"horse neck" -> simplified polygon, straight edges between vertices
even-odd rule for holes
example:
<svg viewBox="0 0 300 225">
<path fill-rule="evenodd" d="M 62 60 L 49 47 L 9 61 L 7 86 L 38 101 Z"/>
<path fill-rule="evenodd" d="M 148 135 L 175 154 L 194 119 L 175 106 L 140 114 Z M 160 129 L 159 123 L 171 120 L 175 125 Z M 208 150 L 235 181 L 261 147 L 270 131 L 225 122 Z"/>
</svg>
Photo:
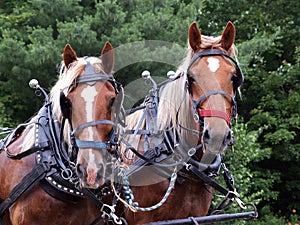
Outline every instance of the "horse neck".
<svg viewBox="0 0 300 225">
<path fill-rule="evenodd" d="M 165 85 L 162 89 L 159 96 L 159 104 L 157 114 L 157 128 L 162 131 L 170 128 L 170 124 L 174 129 L 174 134 L 176 129 L 179 133 L 179 138 L 181 142 L 183 142 L 189 146 L 195 146 L 198 141 L 198 136 L 194 135 L 190 131 L 186 129 L 182 129 L 181 126 L 185 128 L 192 129 L 196 129 L 196 123 L 194 122 L 192 113 L 190 107 L 190 103 L 189 94 L 185 86 L 186 82 L 185 74 L 183 72 L 178 79 L 170 82 Z M 145 125 L 146 123 L 145 119 L 146 118 L 142 119 L 144 112 L 143 110 L 139 110 L 126 117 L 126 130 L 145 129 Z M 143 146 L 141 143 L 141 135 L 133 135 L 131 134 L 123 136 L 125 140 L 130 143 L 130 146 L 142 151 L 139 153 L 143 153 Z M 126 158 L 132 158 L 136 155 L 130 151 L 126 152 Z M 126 147 L 123 143 L 121 150 L 122 155 L 124 155 Z M 125 158 L 126 163 L 131 164 L 132 160 L 127 162 Z M 140 127 L 136 126 L 140 125 Z"/>
<path fill-rule="evenodd" d="M 196 125 L 193 119 L 193 116 L 190 107 L 190 100 L 188 91 L 186 87 L 186 75 L 183 73 L 181 73 L 180 78 L 167 84 L 166 85 L 161 92 L 157 118 L 158 128 L 161 130 L 165 130 L 171 125 L 173 129 L 179 131 L 179 135 L 182 141 L 186 143 L 190 146 L 195 146 L 199 138 L 186 129 L 182 129 L 181 127 L 192 129 L 196 129 Z"/>
</svg>

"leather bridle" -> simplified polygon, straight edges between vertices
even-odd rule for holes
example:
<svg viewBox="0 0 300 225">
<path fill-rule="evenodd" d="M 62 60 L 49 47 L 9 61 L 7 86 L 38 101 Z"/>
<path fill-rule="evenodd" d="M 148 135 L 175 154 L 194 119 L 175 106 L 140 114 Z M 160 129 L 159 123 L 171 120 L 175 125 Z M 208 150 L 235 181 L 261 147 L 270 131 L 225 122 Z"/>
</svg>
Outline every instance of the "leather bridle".
<svg viewBox="0 0 300 225">
<path fill-rule="evenodd" d="M 61 94 L 61 108 L 63 115 L 64 119 L 68 119 L 70 126 L 71 130 L 70 134 L 71 146 L 72 149 L 77 148 L 86 149 L 90 148 L 97 149 L 106 149 L 109 153 L 113 154 L 118 155 L 118 151 L 117 149 L 119 144 L 117 138 L 115 137 L 120 111 L 121 111 L 123 98 L 121 98 L 121 101 L 117 103 L 115 108 L 117 112 L 115 112 L 115 121 L 107 120 L 95 120 L 80 124 L 73 130 L 70 120 L 70 110 L 66 110 L 65 107 L 66 98 L 62 92 Z M 81 84 L 87 84 L 93 86 L 96 82 L 103 81 L 109 81 L 113 86 L 117 95 L 119 94 L 123 96 L 124 95 L 122 86 L 114 79 L 113 75 L 110 74 L 96 73 L 93 67 L 88 60 L 85 69 L 85 74 L 77 78 L 74 83 L 75 87 Z M 112 130 L 108 141 L 92 141 L 80 140 L 76 137 L 79 131 L 89 127 L 93 127 L 99 125 L 112 125 Z"/>
<path fill-rule="evenodd" d="M 231 116 L 236 116 L 237 112 L 237 105 L 235 100 L 235 96 L 233 96 L 229 93 L 223 90 L 219 90 L 219 89 L 208 92 L 196 100 L 192 96 L 190 85 L 189 76 L 189 71 L 192 65 L 200 58 L 210 56 L 223 56 L 229 59 L 234 65 L 236 69 L 236 76 L 233 76 L 233 80 L 234 92 L 236 92 L 237 88 L 241 86 L 244 80 L 244 77 L 238 62 L 231 57 L 225 52 L 220 50 L 212 49 L 214 50 L 207 50 L 196 53 L 192 56 L 191 62 L 187 70 L 187 85 L 192 105 L 192 111 L 196 123 L 199 123 L 201 118 L 208 117 L 214 117 L 223 118 L 230 127 Z M 229 97 L 233 105 L 231 111 L 230 115 L 229 115 L 222 111 L 209 109 L 200 109 L 199 107 L 202 103 L 204 101 L 213 95 L 217 95 L 218 94 L 223 95 Z"/>
</svg>

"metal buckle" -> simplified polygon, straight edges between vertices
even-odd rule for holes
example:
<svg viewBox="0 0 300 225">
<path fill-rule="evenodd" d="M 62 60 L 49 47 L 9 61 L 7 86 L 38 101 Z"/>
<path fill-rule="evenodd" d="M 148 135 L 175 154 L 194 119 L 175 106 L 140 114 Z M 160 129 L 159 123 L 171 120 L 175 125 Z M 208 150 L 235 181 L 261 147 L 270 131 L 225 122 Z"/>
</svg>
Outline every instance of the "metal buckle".
<svg viewBox="0 0 300 225">
<path fill-rule="evenodd" d="M 190 148 L 188 151 L 188 156 L 192 157 L 197 151 L 196 148 Z"/>
<path fill-rule="evenodd" d="M 100 210 L 101 210 L 103 214 L 102 213 L 102 218 L 110 220 L 114 220 L 112 221 L 116 224 L 122 224 L 122 220 L 114 213 L 115 211 L 115 210 L 114 206 L 106 205 L 108 204 L 103 204 Z M 104 208 L 107 208 L 109 212 L 109 213 L 104 210 Z"/>
<path fill-rule="evenodd" d="M 240 197 L 239 193 L 235 190 L 233 191 L 229 191 L 226 196 L 226 198 L 229 198 L 231 194 L 232 195 L 235 196 L 231 198 L 231 200 L 236 202 L 239 206 L 241 209 L 245 210 L 247 208 L 244 202 L 242 202 L 242 200 L 238 197 Z"/>
</svg>

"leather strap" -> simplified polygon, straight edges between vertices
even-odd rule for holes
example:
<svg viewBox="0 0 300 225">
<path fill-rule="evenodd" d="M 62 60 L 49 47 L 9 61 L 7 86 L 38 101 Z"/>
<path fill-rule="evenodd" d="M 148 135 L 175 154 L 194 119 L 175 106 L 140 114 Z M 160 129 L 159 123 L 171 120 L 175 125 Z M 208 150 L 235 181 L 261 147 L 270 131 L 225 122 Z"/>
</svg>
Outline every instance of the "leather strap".
<svg viewBox="0 0 300 225">
<path fill-rule="evenodd" d="M 32 169 L 30 173 L 29 173 L 24 177 L 20 183 L 15 186 L 9 195 L 0 205 L 0 217 L 2 217 L 5 211 L 15 202 L 27 191 L 31 189 L 36 183 L 45 177 L 47 173 L 51 168 L 49 164 L 45 163 L 41 164 L 38 164 Z"/>
<path fill-rule="evenodd" d="M 198 110 L 200 117 L 216 117 L 224 119 L 227 123 L 229 126 L 230 124 L 231 116 L 228 116 L 225 112 L 217 110 L 210 110 L 198 109 Z"/>
<path fill-rule="evenodd" d="M 225 188 L 219 184 L 214 180 L 208 176 L 203 172 L 199 170 L 194 166 L 193 165 L 189 165 L 188 170 L 190 170 L 192 172 L 200 179 L 206 184 L 214 188 L 224 195 L 230 197 L 228 198 L 235 196 L 232 193 L 230 189 L 230 191 Z M 233 196 L 231 196 L 232 194 Z"/>
</svg>

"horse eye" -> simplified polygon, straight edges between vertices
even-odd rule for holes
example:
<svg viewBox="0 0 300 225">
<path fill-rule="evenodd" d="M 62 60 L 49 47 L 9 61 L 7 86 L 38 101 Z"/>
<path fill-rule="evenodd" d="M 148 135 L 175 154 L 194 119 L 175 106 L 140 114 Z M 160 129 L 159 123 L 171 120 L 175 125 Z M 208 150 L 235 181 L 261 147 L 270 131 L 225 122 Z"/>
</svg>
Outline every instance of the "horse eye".
<svg viewBox="0 0 300 225">
<path fill-rule="evenodd" d="M 231 72 L 231 81 L 233 82 L 235 78 L 236 76 L 237 78 L 236 72 Z"/>
</svg>

